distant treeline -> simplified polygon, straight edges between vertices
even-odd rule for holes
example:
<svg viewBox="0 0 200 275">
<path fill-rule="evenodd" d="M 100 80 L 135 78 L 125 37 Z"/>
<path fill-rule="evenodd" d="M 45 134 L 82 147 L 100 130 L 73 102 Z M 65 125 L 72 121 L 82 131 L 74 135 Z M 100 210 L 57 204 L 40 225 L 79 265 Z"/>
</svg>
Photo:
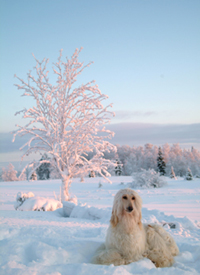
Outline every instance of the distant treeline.
<svg viewBox="0 0 200 275">
<path fill-rule="evenodd" d="M 143 146 L 133 147 L 126 145 L 121 146 L 116 144 L 117 150 L 116 152 L 104 152 L 104 158 L 109 159 L 116 160 L 117 166 L 108 169 L 111 175 L 132 175 L 133 173 L 141 171 L 141 169 L 146 169 L 144 170 L 152 169 L 160 173 L 159 168 L 158 160 L 161 156 L 164 167 L 163 167 L 166 176 L 171 176 L 172 166 L 174 172 L 176 176 L 182 177 L 186 175 L 189 168 L 194 176 L 200 177 L 200 152 L 192 146 L 190 150 L 182 149 L 178 144 L 174 144 L 171 146 L 167 143 L 160 147 L 148 143 Z M 36 179 L 60 178 L 56 171 L 48 164 L 43 163 L 35 172 L 32 176 Z M 91 159 L 95 153 L 89 152 L 86 157 L 87 159 Z M 13 174 L 13 180 L 16 176 L 17 172 L 9 171 L 6 174 Z M 50 159 L 45 153 L 41 160 Z M 82 176 L 95 176 L 92 170 L 89 175 L 79 175 Z M 30 170 L 27 172 L 27 176 L 24 176 L 23 179 L 27 178 L 31 171 Z M 14 167 L 10 167 L 8 170 L 13 170 Z M 5 168 L 3 171 L 5 172 Z M 35 175 L 37 172 L 37 176 Z"/>
</svg>

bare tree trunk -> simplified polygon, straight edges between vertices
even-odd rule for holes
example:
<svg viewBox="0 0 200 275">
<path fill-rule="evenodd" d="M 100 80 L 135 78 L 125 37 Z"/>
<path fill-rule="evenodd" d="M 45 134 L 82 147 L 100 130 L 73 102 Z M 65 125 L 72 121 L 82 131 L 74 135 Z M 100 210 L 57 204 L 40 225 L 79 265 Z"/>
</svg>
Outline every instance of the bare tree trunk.
<svg viewBox="0 0 200 275">
<path fill-rule="evenodd" d="M 61 201 L 69 201 L 70 197 L 69 195 L 70 179 L 69 177 L 63 177 L 62 180 L 61 196 Z"/>
</svg>

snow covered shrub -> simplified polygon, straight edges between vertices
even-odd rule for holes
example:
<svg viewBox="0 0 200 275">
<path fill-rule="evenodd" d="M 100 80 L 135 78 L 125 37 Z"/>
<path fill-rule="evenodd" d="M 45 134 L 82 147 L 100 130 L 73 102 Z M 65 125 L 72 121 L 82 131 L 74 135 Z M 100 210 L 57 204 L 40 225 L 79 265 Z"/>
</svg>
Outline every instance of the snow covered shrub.
<svg viewBox="0 0 200 275">
<path fill-rule="evenodd" d="M 146 170 L 142 169 L 142 171 L 133 174 L 133 182 L 129 186 L 135 188 L 133 187 L 151 188 L 155 188 L 162 187 L 167 184 L 165 180 L 161 177 L 159 173 L 152 169 Z"/>
<path fill-rule="evenodd" d="M 189 181 L 189 180 L 193 180 L 193 176 L 191 171 L 190 168 L 188 168 L 185 179 Z"/>
<path fill-rule="evenodd" d="M 3 181 L 16 181 L 18 180 L 17 176 L 17 172 L 18 171 L 14 170 L 14 166 L 10 163 L 8 166 L 8 168 L 4 168 L 3 166 L 2 170 L 2 174 L 1 176 Z"/>
<path fill-rule="evenodd" d="M 34 194 L 31 192 L 30 192 L 26 194 L 27 193 L 18 192 L 16 197 L 16 201 L 14 205 L 14 206 L 16 210 L 23 204 L 25 200 L 29 198 L 34 197 Z"/>
<path fill-rule="evenodd" d="M 27 194 L 20 192 L 19 191 L 16 198 L 16 202 L 14 206 L 16 210 L 25 211 L 53 211 L 59 208 L 62 208 L 62 203 L 59 201 L 54 199 L 50 199 L 42 197 L 35 197 L 33 193 L 31 192 L 27 193 Z"/>
</svg>

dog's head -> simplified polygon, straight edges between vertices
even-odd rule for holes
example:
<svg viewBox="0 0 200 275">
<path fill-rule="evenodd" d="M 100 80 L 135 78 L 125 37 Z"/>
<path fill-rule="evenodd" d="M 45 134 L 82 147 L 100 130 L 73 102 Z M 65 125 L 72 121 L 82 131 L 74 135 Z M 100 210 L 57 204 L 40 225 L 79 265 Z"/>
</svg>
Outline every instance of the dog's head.
<svg viewBox="0 0 200 275">
<path fill-rule="evenodd" d="M 128 189 L 123 189 L 117 192 L 115 196 L 113 206 L 111 219 L 110 221 L 112 226 L 115 227 L 122 218 L 125 217 L 129 220 L 129 219 L 133 221 L 139 225 L 141 228 L 141 216 L 142 200 L 138 193 L 131 189 L 127 188 Z"/>
</svg>

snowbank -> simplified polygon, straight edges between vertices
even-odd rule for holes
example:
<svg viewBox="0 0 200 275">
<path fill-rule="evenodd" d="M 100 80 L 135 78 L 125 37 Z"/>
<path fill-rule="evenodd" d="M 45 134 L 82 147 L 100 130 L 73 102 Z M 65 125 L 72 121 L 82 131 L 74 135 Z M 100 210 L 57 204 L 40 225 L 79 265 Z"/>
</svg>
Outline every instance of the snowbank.
<svg viewBox="0 0 200 275">
<path fill-rule="evenodd" d="M 102 209 L 90 206 L 85 204 L 81 204 L 77 205 L 71 202 L 63 202 L 63 213 L 65 217 L 76 218 L 80 219 L 97 220 L 104 219 L 104 221 L 109 219 L 111 215 L 111 208 L 106 209 Z"/>
<path fill-rule="evenodd" d="M 42 197 L 35 197 L 33 193 L 31 192 L 27 193 L 27 194 L 22 192 L 18 192 L 16 197 L 16 201 L 14 205 L 14 206 L 16 210 L 25 211 L 53 211 L 57 209 L 62 207 L 62 203 L 59 201 L 54 199 L 50 199 Z"/>
<path fill-rule="evenodd" d="M 162 188 L 144 189 L 137 190 L 142 198 L 145 206 L 142 210 L 142 223 L 161 223 L 174 238 L 181 252 L 175 259 L 174 265 L 169 268 L 157 269 L 150 260 L 146 259 L 124 266 L 104 266 L 92 265 L 90 261 L 96 250 L 105 240 L 106 233 L 109 223 L 114 196 L 119 189 L 124 187 L 119 182 L 130 183 L 130 177 L 115 177 L 112 185 L 103 182 L 103 188 L 98 188 L 99 178 L 85 179 L 85 183 L 80 183 L 80 178 L 73 182 L 71 192 L 77 196 L 80 203 L 72 203 L 68 203 L 68 217 L 63 217 L 62 209 L 47 212 L 29 211 L 15 211 L 13 207 L 17 191 L 22 190 L 26 195 L 31 189 L 36 196 L 25 200 L 24 204 L 38 198 L 37 203 L 45 196 L 54 199 L 53 191 L 59 193 L 61 181 L 47 181 L 0 183 L 1 190 L 0 207 L 1 222 L 0 233 L 1 244 L 0 257 L 0 265 L 1 275 L 51 275 L 103 275 L 115 275 L 120 274 L 127 275 L 136 274 L 159 275 L 198 275 L 200 270 L 200 226 L 199 211 L 200 195 L 200 180 L 194 180 L 189 182 L 182 180 L 168 180 L 168 185 Z M 160 211 L 161 205 L 165 211 Z M 44 200 L 40 206 L 45 204 Z M 64 210 L 66 202 L 63 206 Z"/>
</svg>

